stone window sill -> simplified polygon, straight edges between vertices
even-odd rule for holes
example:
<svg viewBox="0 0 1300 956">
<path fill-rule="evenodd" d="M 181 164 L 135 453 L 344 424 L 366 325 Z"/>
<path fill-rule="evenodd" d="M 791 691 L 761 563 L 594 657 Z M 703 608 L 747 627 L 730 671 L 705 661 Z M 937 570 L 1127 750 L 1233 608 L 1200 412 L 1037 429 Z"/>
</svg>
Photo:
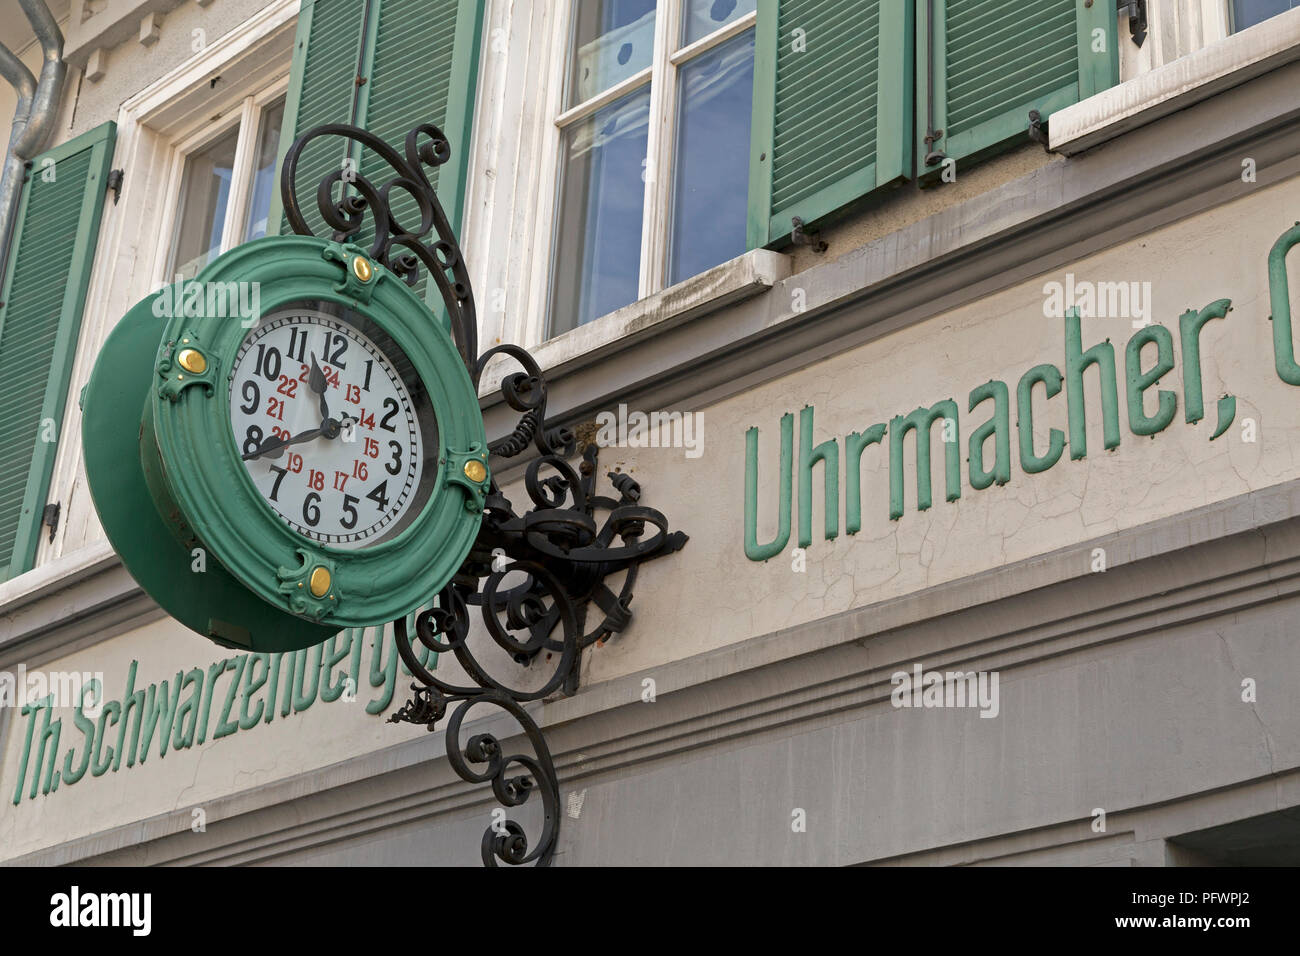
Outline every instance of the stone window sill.
<svg viewBox="0 0 1300 956">
<path fill-rule="evenodd" d="M 548 340 L 530 349 L 542 369 L 553 379 L 594 363 L 611 354 L 632 346 L 643 339 L 738 302 L 760 295 L 791 275 L 792 268 L 790 256 L 764 249 L 756 249 L 678 284 Z M 517 369 L 512 360 L 498 359 L 484 371 L 479 394 L 489 407 L 500 400 L 500 375 Z"/>
<path fill-rule="evenodd" d="M 1049 125 L 1050 148 L 1067 156 L 1089 149 L 1300 58 L 1300 7 L 1276 16 L 1052 114 Z"/>
</svg>

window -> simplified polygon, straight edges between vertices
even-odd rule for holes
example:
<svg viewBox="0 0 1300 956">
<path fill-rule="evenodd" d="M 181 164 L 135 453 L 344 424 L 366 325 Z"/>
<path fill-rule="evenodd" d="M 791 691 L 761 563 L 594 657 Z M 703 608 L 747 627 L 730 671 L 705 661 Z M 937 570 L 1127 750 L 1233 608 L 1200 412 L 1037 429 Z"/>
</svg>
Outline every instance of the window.
<svg viewBox="0 0 1300 956">
<path fill-rule="evenodd" d="M 1232 14 L 1232 27 L 1235 33 L 1292 9 L 1300 8 L 1300 0 L 1231 0 Z"/>
<path fill-rule="evenodd" d="M 754 80 L 756 0 L 574 0 L 565 111 L 558 117 L 562 146 L 551 283 L 551 336 L 567 331 L 744 253 L 747 247 L 748 177 Z"/>
<path fill-rule="evenodd" d="M 232 247 L 267 234 L 267 217 L 271 205 L 284 104 L 284 94 L 277 92 L 247 97 L 224 128 L 203 131 L 180 144 L 183 166 L 167 277 L 192 278 L 207 263 Z"/>
</svg>

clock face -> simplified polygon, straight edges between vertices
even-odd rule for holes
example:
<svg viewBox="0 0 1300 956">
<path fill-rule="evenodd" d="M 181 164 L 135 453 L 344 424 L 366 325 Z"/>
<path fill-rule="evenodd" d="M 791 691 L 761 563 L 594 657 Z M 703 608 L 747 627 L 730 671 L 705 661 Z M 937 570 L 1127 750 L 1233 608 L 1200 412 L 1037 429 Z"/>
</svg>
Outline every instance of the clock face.
<svg viewBox="0 0 1300 956">
<path fill-rule="evenodd" d="M 429 498 L 437 472 L 438 443 L 436 423 L 427 392 L 399 347 L 375 322 L 360 314 L 328 302 L 303 302 L 266 316 L 243 338 L 228 380 L 230 419 L 236 445 L 256 489 L 274 512 L 296 532 L 318 543 L 342 549 L 364 548 L 389 538 L 413 521 Z"/>
</svg>

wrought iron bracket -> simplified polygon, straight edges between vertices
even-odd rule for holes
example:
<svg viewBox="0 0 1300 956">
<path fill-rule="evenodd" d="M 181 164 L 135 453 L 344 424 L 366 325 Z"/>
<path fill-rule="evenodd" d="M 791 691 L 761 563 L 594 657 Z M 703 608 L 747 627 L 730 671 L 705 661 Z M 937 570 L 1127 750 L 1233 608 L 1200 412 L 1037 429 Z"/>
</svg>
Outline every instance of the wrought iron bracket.
<svg viewBox="0 0 1300 956">
<path fill-rule="evenodd" d="M 1129 28 L 1131 39 L 1137 47 L 1141 48 L 1148 34 L 1148 13 L 1146 0 L 1121 0 L 1117 11 L 1117 15 L 1127 15 L 1129 22 Z"/>
<path fill-rule="evenodd" d="M 805 231 L 803 218 L 797 216 L 792 218 L 791 242 L 795 245 L 810 247 L 815 253 L 825 253 L 829 247 L 828 243 L 820 238 L 820 232 L 815 230 Z"/>
<path fill-rule="evenodd" d="M 529 351 L 504 343 L 478 354 L 475 303 L 460 247 L 425 171 L 449 160 L 452 147 L 439 128 L 424 123 L 407 134 L 401 154 L 362 128 L 332 123 L 306 132 L 289 147 L 282 170 L 281 193 L 286 218 L 294 232 L 312 236 L 296 194 L 296 173 L 304 147 L 325 136 L 344 139 L 350 156 L 357 145 L 381 159 L 387 167 L 382 184 L 348 163 L 313 185 L 316 209 L 335 242 L 369 240 L 370 257 L 415 287 L 425 273 L 433 278 L 446 309 L 454 340 L 476 389 L 489 363 L 500 355 L 519 367 L 501 380 L 503 401 L 520 416 L 513 432 L 491 444 L 490 453 L 502 460 L 534 452 L 522 476 L 529 507 L 518 509 L 491 478 L 478 538 L 455 577 L 440 592 L 433 607 L 415 614 L 413 635 L 406 619 L 393 622 L 397 651 L 415 679 L 412 698 L 388 719 L 436 728 L 446 718 L 446 750 L 451 767 L 468 783 L 487 783 L 506 809 L 524 804 L 534 791 L 540 793 L 545 823 L 534 844 L 517 822 L 503 818 L 486 829 L 480 849 L 484 865 L 550 864 L 556 848 L 560 823 L 558 778 L 544 737 L 525 705 L 577 690 L 582 652 L 626 631 L 632 619 L 631 604 L 640 564 L 682 549 L 688 536 L 671 530 L 663 513 L 641 503 L 641 486 L 626 473 L 606 473 L 613 495 L 598 491 L 599 448 L 591 443 L 580 449 L 573 430 L 547 422 L 547 379 Z M 521 728 L 532 753 L 506 753 L 500 738 L 484 732 L 460 742 L 467 711 L 479 703 L 507 713 Z M 457 684 L 438 678 L 413 651 L 415 641 L 437 654 L 452 654 L 471 683 Z M 400 224 L 389 202 L 393 194 L 413 200 L 420 222 Z M 502 650 L 516 669 L 508 680 L 497 677 Z M 471 640 L 471 621 L 476 615 L 482 624 Z M 801 233 L 796 219 L 796 241 L 814 242 Z M 484 662 L 483 653 L 496 657 L 494 667 Z"/>
<path fill-rule="evenodd" d="M 1028 111 L 1028 135 L 1030 140 L 1043 146 L 1044 150 L 1049 153 L 1053 153 L 1050 144 L 1048 121 L 1042 117 L 1037 109 Z"/>
</svg>

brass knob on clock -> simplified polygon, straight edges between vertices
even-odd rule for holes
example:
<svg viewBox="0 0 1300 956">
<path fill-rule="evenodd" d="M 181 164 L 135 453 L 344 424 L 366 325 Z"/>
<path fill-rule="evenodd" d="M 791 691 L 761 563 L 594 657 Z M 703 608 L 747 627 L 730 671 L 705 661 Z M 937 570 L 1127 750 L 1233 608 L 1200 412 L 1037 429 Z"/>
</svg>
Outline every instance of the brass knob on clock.
<svg viewBox="0 0 1300 956">
<path fill-rule="evenodd" d="M 357 256 L 352 260 L 352 266 L 355 276 L 362 282 L 368 282 L 371 278 L 373 274 L 373 269 L 369 261 L 365 257 Z"/>
<path fill-rule="evenodd" d="M 309 588 L 312 595 L 318 598 L 325 596 L 329 592 L 331 585 L 331 576 L 329 571 L 325 567 L 319 566 L 312 571 L 309 580 Z"/>
<path fill-rule="evenodd" d="M 486 477 L 487 473 L 486 466 L 480 461 L 471 459 L 465 463 L 463 470 L 466 477 L 473 482 L 482 482 Z"/>
<path fill-rule="evenodd" d="M 185 370 L 193 374 L 202 374 L 207 368 L 207 362 L 203 354 L 194 349 L 188 348 L 180 351 L 177 357 L 178 364 Z"/>
</svg>

